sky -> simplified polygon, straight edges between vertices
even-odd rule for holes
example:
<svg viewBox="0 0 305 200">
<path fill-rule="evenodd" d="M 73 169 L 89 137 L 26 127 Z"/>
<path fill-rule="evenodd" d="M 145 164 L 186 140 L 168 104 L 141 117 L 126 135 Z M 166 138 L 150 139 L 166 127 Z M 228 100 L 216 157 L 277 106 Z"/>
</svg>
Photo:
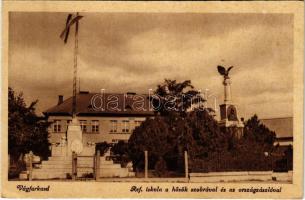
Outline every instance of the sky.
<svg viewBox="0 0 305 200">
<path fill-rule="evenodd" d="M 223 103 L 223 91 L 222 78 L 217 71 L 217 65 L 221 65 L 226 67 L 235 66 L 230 72 L 231 81 L 232 99 L 238 110 L 239 117 L 249 118 L 255 113 L 261 118 L 287 117 L 293 114 L 293 16 L 288 14 L 279 14 L 181 13 L 79 13 L 84 16 L 80 21 L 79 30 L 79 45 L 78 66 L 81 91 L 99 92 L 101 88 L 109 92 L 124 93 L 128 92 L 147 93 L 149 89 L 155 89 L 157 84 L 162 83 L 165 78 L 179 81 L 190 80 L 195 88 L 204 91 L 208 88 L 208 94 L 217 97 L 217 104 Z M 71 30 L 67 45 L 62 41 L 59 36 L 65 26 L 66 17 L 68 13 L 32 12 L 11 12 L 9 20 L 9 85 L 17 92 L 22 92 L 27 103 L 38 99 L 37 113 L 39 113 L 57 104 L 58 95 L 64 95 L 64 100 L 72 95 L 74 32 L 74 26 Z M 210 105 L 214 104 L 214 98 L 209 98 Z"/>
</svg>

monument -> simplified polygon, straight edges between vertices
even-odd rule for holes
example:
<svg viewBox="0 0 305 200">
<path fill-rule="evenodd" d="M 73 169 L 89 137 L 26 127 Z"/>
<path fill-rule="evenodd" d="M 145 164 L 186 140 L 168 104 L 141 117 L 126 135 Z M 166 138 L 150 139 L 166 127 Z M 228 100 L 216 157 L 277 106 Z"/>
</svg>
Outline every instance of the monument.
<svg viewBox="0 0 305 200">
<path fill-rule="evenodd" d="M 43 161 L 39 164 L 30 162 L 27 171 L 21 173 L 20 176 L 29 175 L 29 180 L 36 179 L 65 179 L 70 177 L 74 178 L 81 177 L 85 177 L 91 174 L 93 176 L 97 179 L 101 177 L 133 177 L 135 174 L 130 167 L 126 168 L 121 167 L 121 165 L 113 162 L 110 155 L 110 149 L 102 156 L 95 154 L 95 143 L 85 144 L 83 140 L 81 127 L 77 118 L 76 104 L 77 82 L 77 65 L 78 43 L 78 30 L 79 20 L 83 17 L 76 13 L 76 15 L 69 14 L 67 18 L 65 30 L 59 35 L 64 41 L 65 44 L 68 39 L 71 26 L 75 24 L 75 31 L 74 60 L 73 83 L 73 90 L 72 113 L 71 111 L 72 118 L 71 123 L 68 125 L 68 129 L 65 137 L 62 137 L 60 143 L 53 143 L 51 147 L 51 156 L 45 161 Z"/>
<path fill-rule="evenodd" d="M 223 130 L 223 131 L 228 133 L 229 132 L 233 133 L 236 138 L 241 138 L 243 134 L 243 129 L 244 125 L 242 121 L 239 119 L 236 106 L 233 102 L 232 100 L 231 87 L 231 81 L 229 75 L 230 70 L 232 70 L 233 66 L 232 66 L 227 69 L 222 66 L 217 66 L 217 67 L 219 74 L 223 76 L 224 94 L 224 103 L 220 105 L 220 119 L 219 124 Z"/>
<path fill-rule="evenodd" d="M 83 151 L 83 147 L 82 134 L 81 128 L 76 116 L 76 109 L 77 77 L 77 66 L 78 44 L 78 34 L 79 20 L 84 16 L 80 16 L 77 12 L 75 16 L 73 18 L 73 14 L 69 14 L 66 21 L 66 26 L 60 36 L 63 39 L 66 44 L 69 36 L 70 28 L 73 24 L 75 24 L 74 51 L 74 61 L 73 82 L 73 91 L 72 112 L 72 120 L 68 127 L 67 134 L 67 152 L 68 156 L 70 156 L 74 153 L 79 154 Z"/>
</svg>

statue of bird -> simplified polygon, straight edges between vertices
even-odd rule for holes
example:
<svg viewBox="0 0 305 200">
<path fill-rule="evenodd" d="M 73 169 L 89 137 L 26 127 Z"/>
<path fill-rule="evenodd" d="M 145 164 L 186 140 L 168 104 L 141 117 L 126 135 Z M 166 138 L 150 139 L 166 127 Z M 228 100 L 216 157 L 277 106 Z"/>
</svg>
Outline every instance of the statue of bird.
<svg viewBox="0 0 305 200">
<path fill-rule="evenodd" d="M 231 66 L 227 69 L 225 69 L 225 67 L 218 65 L 217 67 L 218 71 L 220 74 L 221 75 L 225 77 L 226 78 L 230 77 L 229 76 L 229 71 L 234 67 L 232 66 Z"/>
</svg>

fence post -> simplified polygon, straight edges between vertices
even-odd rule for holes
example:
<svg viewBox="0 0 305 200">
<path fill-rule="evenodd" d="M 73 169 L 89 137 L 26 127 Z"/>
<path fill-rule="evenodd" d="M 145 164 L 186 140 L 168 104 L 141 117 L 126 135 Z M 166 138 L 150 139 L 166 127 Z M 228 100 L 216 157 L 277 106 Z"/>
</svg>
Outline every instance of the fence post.
<svg viewBox="0 0 305 200">
<path fill-rule="evenodd" d="M 11 165 L 10 161 L 11 162 L 10 158 L 10 154 L 8 154 L 8 170 L 10 170 L 10 163 Z"/>
<path fill-rule="evenodd" d="M 95 178 L 97 181 L 100 177 L 100 150 L 97 150 L 96 154 L 95 171 L 96 169 L 95 174 Z"/>
<path fill-rule="evenodd" d="M 148 178 L 148 151 L 145 150 L 144 152 L 145 156 L 145 178 Z"/>
<path fill-rule="evenodd" d="M 97 167 L 96 160 L 97 158 L 96 153 L 97 155 L 96 151 L 95 153 L 92 158 L 93 158 L 93 179 L 96 180 L 96 173 L 97 169 L 96 171 Z"/>
<path fill-rule="evenodd" d="M 29 181 L 32 181 L 32 177 L 33 163 L 33 154 L 31 150 L 29 153 Z"/>
<path fill-rule="evenodd" d="M 76 180 L 77 172 L 77 156 L 75 152 L 73 152 L 72 155 L 72 180 Z"/>
<path fill-rule="evenodd" d="M 189 179 L 188 178 L 189 176 L 188 163 L 188 156 L 187 151 L 184 151 L 185 166 L 185 178 Z"/>
</svg>

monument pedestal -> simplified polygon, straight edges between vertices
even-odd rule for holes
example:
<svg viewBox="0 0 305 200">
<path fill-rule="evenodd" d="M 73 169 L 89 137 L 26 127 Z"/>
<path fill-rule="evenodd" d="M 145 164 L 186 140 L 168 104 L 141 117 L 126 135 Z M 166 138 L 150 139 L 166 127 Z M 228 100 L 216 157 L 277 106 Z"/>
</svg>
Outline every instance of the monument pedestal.
<svg viewBox="0 0 305 200">
<path fill-rule="evenodd" d="M 72 156 L 72 155 L 73 150 L 76 154 L 80 154 L 82 152 L 83 148 L 82 133 L 81 127 L 77 119 L 75 118 L 73 118 L 71 124 L 69 124 L 67 132 L 67 150 L 68 156 Z"/>
<path fill-rule="evenodd" d="M 46 161 L 42 161 L 41 165 L 37 165 L 33 168 L 32 175 L 32 180 L 51 179 L 64 179 L 71 178 L 72 174 L 72 159 L 67 160 L 66 157 L 58 156 L 52 156 Z M 119 164 L 114 163 L 113 160 L 109 159 L 106 154 L 100 157 L 99 174 L 98 178 L 102 178 L 106 177 L 110 178 L 115 177 L 134 177 L 135 173 L 132 171 L 132 167 L 128 167 L 124 168 Z M 93 176 L 94 170 L 94 157 L 77 157 L 77 177 L 83 177 L 86 175 L 92 174 Z"/>
<path fill-rule="evenodd" d="M 85 173 L 92 173 L 93 165 L 93 157 L 95 153 L 95 145 L 91 145 L 83 144 L 82 137 L 82 132 L 81 127 L 77 119 L 73 118 L 71 123 L 69 124 L 67 132 L 67 137 L 61 138 L 60 144 L 52 144 L 51 149 L 51 157 L 49 157 L 47 161 L 42 161 L 42 163 L 36 167 L 39 167 L 33 170 L 33 179 L 45 179 L 60 178 L 62 179 L 67 178 L 72 175 L 72 155 L 73 151 L 77 153 L 77 155 L 88 156 L 92 156 L 91 160 L 87 158 L 78 158 L 78 165 L 82 167 L 78 171 L 79 174 L 82 175 Z"/>
<path fill-rule="evenodd" d="M 224 76 L 223 84 L 224 86 L 224 103 L 220 105 L 220 119 L 219 124 L 222 130 L 227 133 L 229 134 L 233 134 L 234 138 L 240 139 L 243 135 L 243 130 L 244 126 L 243 122 L 239 119 L 236 106 L 232 103 L 231 88 L 231 81 L 229 76 L 229 72 L 232 67 L 231 67 L 227 70 L 225 70 L 222 66 L 218 67 L 218 72 L 219 70 L 220 74 Z M 221 68 L 223 68 L 223 72 Z"/>
<path fill-rule="evenodd" d="M 243 135 L 243 131 L 244 125 L 242 121 L 238 118 L 236 106 L 232 104 L 228 104 L 227 103 L 220 105 L 220 111 L 221 119 L 219 122 L 219 124 L 222 130 L 227 133 L 234 134 L 233 136 L 238 139 L 240 139 Z"/>
<path fill-rule="evenodd" d="M 83 144 L 81 127 L 76 119 L 68 126 L 67 137 L 62 138 L 59 145 L 57 144 L 52 144 L 51 155 L 46 162 L 44 161 L 40 164 L 36 164 L 33 169 L 32 176 L 33 179 L 65 179 L 71 177 L 72 173 L 72 152 L 74 151 L 80 157 L 77 157 L 77 176 L 81 177 L 85 175 L 92 174 L 94 173 L 95 159 L 95 145 L 90 144 Z M 109 150 L 105 155 L 100 158 L 99 173 L 101 177 L 131 177 L 136 175 L 131 171 L 127 168 L 122 168 L 120 164 L 115 164 L 110 158 L 109 160 L 110 152 Z"/>
</svg>

